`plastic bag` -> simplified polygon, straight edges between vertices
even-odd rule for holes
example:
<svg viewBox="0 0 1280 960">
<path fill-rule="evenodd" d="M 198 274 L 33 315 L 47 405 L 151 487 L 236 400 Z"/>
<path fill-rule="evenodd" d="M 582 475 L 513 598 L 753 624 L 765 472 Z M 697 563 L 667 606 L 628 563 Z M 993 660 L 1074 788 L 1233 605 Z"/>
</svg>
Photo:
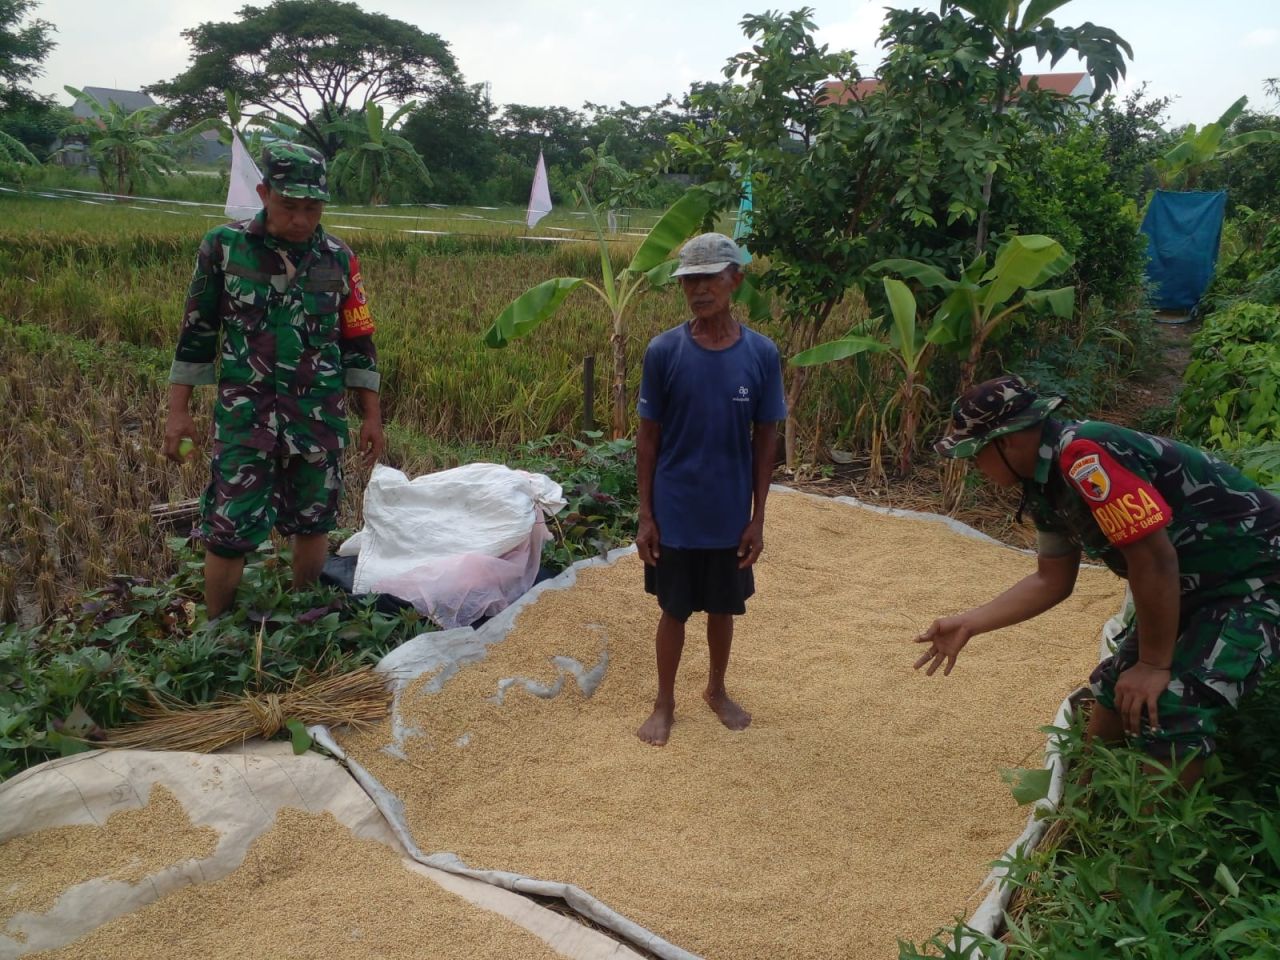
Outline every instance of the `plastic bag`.
<svg viewBox="0 0 1280 960">
<path fill-rule="evenodd" d="M 543 546 L 551 537 L 544 520 L 538 518 L 525 542 L 498 558 L 475 552 L 429 560 L 403 573 L 378 580 L 375 586 L 378 592 L 392 594 L 413 604 L 416 609 L 444 629 L 471 625 L 482 618 L 498 613 L 529 590 L 537 576 Z"/>
<path fill-rule="evenodd" d="M 561 487 L 548 477 L 495 464 L 477 463 L 410 479 L 400 471 L 380 465 L 375 467 L 364 496 L 365 527 L 341 546 L 339 555 L 358 555 L 352 587 L 354 593 L 390 593 L 414 603 L 418 610 L 446 628 L 467 624 L 501 609 L 533 585 L 542 546 L 549 537 L 543 519 L 566 506 Z"/>
</svg>

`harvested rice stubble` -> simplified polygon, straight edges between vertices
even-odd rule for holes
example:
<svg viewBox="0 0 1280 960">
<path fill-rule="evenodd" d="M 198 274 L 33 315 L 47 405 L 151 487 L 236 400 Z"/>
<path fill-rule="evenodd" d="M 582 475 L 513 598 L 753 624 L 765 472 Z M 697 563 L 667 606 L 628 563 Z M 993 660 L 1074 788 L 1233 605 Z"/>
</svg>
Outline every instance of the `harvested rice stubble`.
<svg viewBox="0 0 1280 960">
<path fill-rule="evenodd" d="M 1121 602 L 1118 581 L 1104 570 L 1082 569 L 1074 597 L 1037 620 L 971 641 L 952 676 L 927 678 L 910 667 L 921 650 L 909 641 L 933 619 L 980 603 L 1035 569 L 1026 554 L 962 536 L 935 522 L 896 518 L 792 492 L 769 497 L 765 551 L 756 571 L 758 593 L 737 623 L 728 689 L 755 716 L 750 729 L 737 734 L 723 728 L 700 700 L 708 666 L 702 616 L 691 618 L 677 688 L 677 721 L 666 748 L 648 747 L 634 737 L 654 695 L 653 637 L 659 610 L 641 588 L 642 566 L 633 554 L 610 567 L 583 570 L 573 588 L 543 593 L 482 662 L 466 666 L 436 694 L 403 697 L 401 717 L 424 734 L 406 742 L 407 764 L 382 752 L 390 725 L 346 738 L 344 746 L 403 799 L 417 844 L 425 850 L 455 852 L 469 864 L 573 883 L 684 949 L 712 958 L 890 958 L 900 937 L 919 941 L 976 905 L 975 890 L 1027 819 L 997 775 L 1000 767 L 1041 764 L 1047 724 L 1065 695 L 1085 680 L 1096 659 L 1099 628 Z M 572 684 L 549 702 L 512 688 L 501 707 L 492 700 L 501 678 L 519 676 L 554 681 L 553 655 L 572 655 L 589 667 L 598 661 L 603 634 L 610 656 L 606 679 L 588 700 Z"/>
<path fill-rule="evenodd" d="M 165 868 L 190 859 L 203 859 L 212 855 L 219 838 L 218 830 L 193 825 L 180 801 L 163 784 L 154 784 L 146 806 L 114 812 L 103 825 L 80 825 L 51 828 L 11 839 L 0 845 L 0 924 L 21 912 L 43 913 L 49 910 L 66 889 L 95 877 L 135 884 Z"/>
<path fill-rule="evenodd" d="M 30 956 L 44 960 L 160 960 L 188 956 L 219 960 L 278 960 L 340 957 L 347 960 L 448 960 L 454 958 L 551 960 L 559 955 L 532 934 L 502 916 L 476 907 L 405 867 L 400 857 L 381 842 L 358 839 L 329 813 L 314 814 L 281 807 L 273 827 L 254 842 L 239 869 L 215 883 L 185 887 L 148 906 L 105 925 L 67 947 Z"/>
</svg>

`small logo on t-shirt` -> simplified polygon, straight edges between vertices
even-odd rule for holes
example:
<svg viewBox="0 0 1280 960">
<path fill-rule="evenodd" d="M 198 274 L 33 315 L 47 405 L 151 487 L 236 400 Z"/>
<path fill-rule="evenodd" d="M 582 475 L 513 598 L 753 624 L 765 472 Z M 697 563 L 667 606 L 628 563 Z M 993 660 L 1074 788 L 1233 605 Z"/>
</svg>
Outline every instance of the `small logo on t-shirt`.
<svg viewBox="0 0 1280 960">
<path fill-rule="evenodd" d="M 740 386 L 738 389 L 738 395 L 732 399 L 736 402 L 749 402 L 749 389 L 745 386 Z"/>
</svg>

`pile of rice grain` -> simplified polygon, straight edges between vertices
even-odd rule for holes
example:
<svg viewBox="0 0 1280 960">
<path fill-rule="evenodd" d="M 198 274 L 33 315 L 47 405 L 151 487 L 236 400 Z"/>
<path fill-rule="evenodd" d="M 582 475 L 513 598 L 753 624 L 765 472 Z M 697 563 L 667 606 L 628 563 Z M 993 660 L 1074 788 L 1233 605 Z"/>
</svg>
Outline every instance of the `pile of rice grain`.
<svg viewBox="0 0 1280 960">
<path fill-rule="evenodd" d="M 19 912 L 43 913 L 48 911 L 67 888 L 97 878 L 136 884 L 163 869 L 190 859 L 203 859 L 212 855 L 218 842 L 219 832 L 209 827 L 194 827 L 177 797 L 161 783 L 153 785 L 147 807 L 122 810 L 111 815 L 103 825 L 84 825 L 56 827 L 13 838 L 0 845 L 0 927 Z"/>
<path fill-rule="evenodd" d="M 522 612 L 509 636 L 431 695 L 411 691 L 401 702 L 402 718 L 424 734 L 407 742 L 408 763 L 380 750 L 390 739 L 390 724 L 346 738 L 345 747 L 403 799 L 415 840 L 426 851 L 454 851 L 470 865 L 573 883 L 679 946 L 710 958 L 892 958 L 899 937 L 920 941 L 976 905 L 975 890 L 1026 820 L 997 773 L 1003 767 L 1041 764 L 1046 725 L 1064 697 L 1085 680 L 1096 659 L 1100 626 L 1120 606 L 1121 584 L 1105 570 L 1083 569 L 1073 598 L 1030 623 L 972 640 L 951 676 L 927 678 L 910 667 L 921 650 L 909 641 L 933 619 L 981 602 L 1034 569 L 1033 557 L 954 533 L 939 523 L 895 518 L 794 493 L 773 493 L 768 503 L 765 552 L 756 570 L 757 594 L 738 623 L 728 681 L 730 691 L 755 717 L 750 729 L 736 734 L 723 728 L 700 699 L 707 672 L 704 617 L 692 617 L 677 687 L 677 721 L 667 747 L 652 748 L 634 737 L 654 698 L 656 602 L 642 592 L 642 567 L 634 554 L 607 568 L 585 570 L 571 589 L 547 592 Z M 569 681 L 560 697 L 543 701 L 514 686 L 499 706 L 494 700 L 500 679 L 516 676 L 554 682 L 553 655 L 573 656 L 589 667 L 597 663 L 606 637 L 610 662 L 604 681 L 589 700 Z"/>
<path fill-rule="evenodd" d="M 555 958 L 558 954 L 529 932 L 500 916 L 476 907 L 405 867 L 399 856 L 379 841 L 359 840 L 329 813 L 313 814 L 281 807 L 274 826 L 252 844 L 241 867 L 218 882 L 185 887 L 140 910 L 114 920 L 62 949 L 29 955 L 42 960 L 164 960 L 175 957 L 198 957 L 210 960 L 270 960 L 330 957 L 348 960 L 410 960 L 463 957 L 495 960 Z M 142 822 L 138 837 L 148 843 L 164 840 L 156 822 Z M 28 838 L 37 842 L 54 831 L 45 831 Z"/>
</svg>

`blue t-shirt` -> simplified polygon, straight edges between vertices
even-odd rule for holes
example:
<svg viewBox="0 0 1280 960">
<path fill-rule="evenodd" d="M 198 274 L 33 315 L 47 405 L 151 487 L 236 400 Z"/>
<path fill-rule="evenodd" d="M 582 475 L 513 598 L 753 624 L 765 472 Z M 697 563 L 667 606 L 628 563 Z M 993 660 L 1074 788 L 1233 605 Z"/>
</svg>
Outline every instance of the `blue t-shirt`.
<svg viewBox="0 0 1280 960">
<path fill-rule="evenodd" d="M 639 416 L 660 423 L 661 433 L 653 487 L 653 509 L 662 545 L 680 549 L 720 549 L 737 547 L 752 514 L 752 424 L 778 422 L 786 417 L 779 352 L 772 340 L 743 326 L 738 341 L 724 350 L 711 350 L 697 344 L 687 323 L 654 337 L 645 352 L 638 405 Z"/>
</svg>

